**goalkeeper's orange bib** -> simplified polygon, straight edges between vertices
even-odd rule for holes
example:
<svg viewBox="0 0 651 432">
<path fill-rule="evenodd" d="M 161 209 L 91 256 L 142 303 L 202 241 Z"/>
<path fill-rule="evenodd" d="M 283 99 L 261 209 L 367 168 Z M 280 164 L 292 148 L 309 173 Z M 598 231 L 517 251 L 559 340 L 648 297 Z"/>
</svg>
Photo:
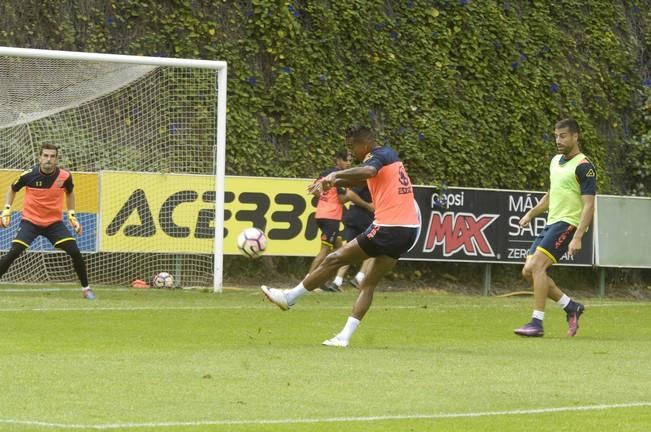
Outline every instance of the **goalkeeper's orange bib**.
<svg viewBox="0 0 651 432">
<path fill-rule="evenodd" d="M 69 172 L 62 169 L 58 169 L 58 175 L 52 180 L 44 182 L 41 180 L 33 180 L 26 185 L 25 201 L 22 216 L 22 218 L 38 226 L 45 227 L 50 225 L 63 219 L 63 213 L 65 189 L 64 184 L 71 176 Z"/>
</svg>

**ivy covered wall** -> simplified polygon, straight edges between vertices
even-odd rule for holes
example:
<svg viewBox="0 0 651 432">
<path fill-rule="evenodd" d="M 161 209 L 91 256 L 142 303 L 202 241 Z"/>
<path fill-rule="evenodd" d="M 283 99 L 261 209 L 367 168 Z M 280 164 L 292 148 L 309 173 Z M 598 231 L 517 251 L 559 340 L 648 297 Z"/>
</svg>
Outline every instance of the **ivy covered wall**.
<svg viewBox="0 0 651 432">
<path fill-rule="evenodd" d="M 342 147 L 342 133 L 348 123 L 369 123 L 379 130 L 382 141 L 398 149 L 416 183 L 539 190 L 545 187 L 549 157 L 554 153 L 553 124 L 562 117 L 573 115 L 583 126 L 585 149 L 600 170 L 600 191 L 614 193 L 649 193 L 649 167 L 639 160 L 649 155 L 648 122 L 643 119 L 644 88 L 651 86 L 649 43 L 651 39 L 651 5 L 649 0 L 513 0 L 349 0 L 345 1 L 225 0 L 6 0 L 0 3 L 0 45 L 53 49 L 227 60 L 229 64 L 227 174 L 238 174 L 312 177 L 330 163 L 336 150 Z"/>
</svg>

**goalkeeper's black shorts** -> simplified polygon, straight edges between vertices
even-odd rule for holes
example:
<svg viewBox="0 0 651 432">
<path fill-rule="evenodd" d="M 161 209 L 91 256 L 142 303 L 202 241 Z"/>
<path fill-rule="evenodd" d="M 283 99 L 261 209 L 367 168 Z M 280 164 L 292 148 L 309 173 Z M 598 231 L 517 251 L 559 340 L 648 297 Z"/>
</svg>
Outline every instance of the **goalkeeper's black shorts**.
<svg viewBox="0 0 651 432">
<path fill-rule="evenodd" d="M 75 239 L 62 221 L 56 222 L 46 227 L 39 227 L 29 221 L 22 219 L 17 234 L 13 241 L 13 242 L 21 244 L 28 248 L 31 244 L 39 235 L 47 238 L 53 246 L 57 247 L 60 244 L 66 241 L 75 241 Z"/>
</svg>

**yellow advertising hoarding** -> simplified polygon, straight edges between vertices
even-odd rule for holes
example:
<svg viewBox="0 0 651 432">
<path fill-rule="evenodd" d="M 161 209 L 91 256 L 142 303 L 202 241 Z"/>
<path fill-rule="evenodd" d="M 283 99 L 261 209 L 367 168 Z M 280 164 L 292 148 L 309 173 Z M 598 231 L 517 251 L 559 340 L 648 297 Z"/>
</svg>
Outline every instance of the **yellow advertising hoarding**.
<svg viewBox="0 0 651 432">
<path fill-rule="evenodd" d="M 111 252 L 168 252 L 213 253 L 214 213 L 214 178 L 210 176 L 116 172 L 101 172 L 101 195 L 100 250 Z M 238 233 L 248 227 L 254 226 L 263 230 L 269 239 L 267 253 L 275 255 L 315 255 L 319 248 L 318 231 L 314 218 L 315 207 L 306 189 L 312 180 L 250 177 L 225 177 L 225 227 L 224 254 L 238 253 L 235 242 Z"/>
<path fill-rule="evenodd" d="M 212 253 L 214 229 L 214 176 L 117 172 L 88 173 L 73 172 L 77 213 L 99 214 L 99 252 L 119 252 Z M 269 239 L 267 253 L 273 255 L 313 256 L 320 248 L 317 226 L 314 219 L 315 205 L 305 189 L 313 180 L 257 177 L 235 177 L 227 176 L 225 180 L 225 227 L 224 254 L 238 254 L 235 242 L 238 233 L 251 225 L 263 229 Z M 23 171 L 19 170 L 0 170 L 0 190 L 5 191 Z M 17 193 L 12 209 L 22 210 L 24 191 Z"/>
</svg>

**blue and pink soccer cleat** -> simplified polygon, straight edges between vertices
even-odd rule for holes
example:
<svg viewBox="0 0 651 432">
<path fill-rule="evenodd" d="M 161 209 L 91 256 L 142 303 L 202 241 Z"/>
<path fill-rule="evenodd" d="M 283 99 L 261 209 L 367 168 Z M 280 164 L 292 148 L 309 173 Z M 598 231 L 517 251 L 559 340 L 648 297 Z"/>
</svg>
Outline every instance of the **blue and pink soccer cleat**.
<svg viewBox="0 0 651 432">
<path fill-rule="evenodd" d="M 521 336 L 530 337 L 543 337 L 544 333 L 543 327 L 534 323 L 530 322 L 515 330 L 514 329 L 514 333 Z"/>
<path fill-rule="evenodd" d="M 577 306 L 575 310 L 567 313 L 567 318 L 568 328 L 567 335 L 571 337 L 575 336 L 578 330 L 579 326 L 579 319 L 585 309 L 584 305 L 576 302 Z"/>
</svg>

